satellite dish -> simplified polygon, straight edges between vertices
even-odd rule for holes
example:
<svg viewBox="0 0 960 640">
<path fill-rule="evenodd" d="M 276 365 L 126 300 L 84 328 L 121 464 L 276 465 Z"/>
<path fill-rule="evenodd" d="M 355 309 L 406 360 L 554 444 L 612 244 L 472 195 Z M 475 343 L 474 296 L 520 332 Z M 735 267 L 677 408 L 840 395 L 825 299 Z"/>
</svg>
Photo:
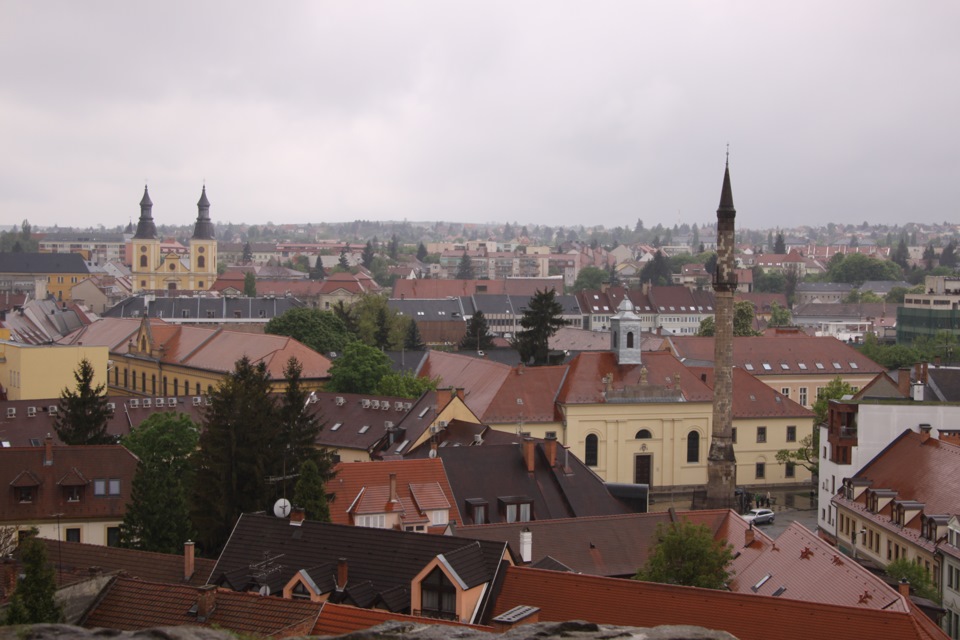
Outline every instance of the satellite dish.
<svg viewBox="0 0 960 640">
<path fill-rule="evenodd" d="M 279 518 L 283 518 L 287 517 L 290 513 L 291 509 L 291 504 L 286 498 L 280 498 L 274 505 L 273 509 L 275 516 Z"/>
<path fill-rule="evenodd" d="M 263 586 L 259 588 L 259 595 L 264 596 L 269 596 L 271 592 L 270 587 L 266 585 Z"/>
</svg>

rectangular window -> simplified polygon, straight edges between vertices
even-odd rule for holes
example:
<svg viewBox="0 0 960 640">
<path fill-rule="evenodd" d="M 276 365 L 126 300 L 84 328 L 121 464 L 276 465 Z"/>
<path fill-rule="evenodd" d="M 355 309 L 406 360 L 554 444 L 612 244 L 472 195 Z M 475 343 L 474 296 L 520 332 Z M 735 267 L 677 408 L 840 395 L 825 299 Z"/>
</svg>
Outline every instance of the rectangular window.
<svg viewBox="0 0 960 640">
<path fill-rule="evenodd" d="M 765 479 L 765 462 L 757 462 L 755 466 L 755 479 Z"/>
<path fill-rule="evenodd" d="M 375 514 L 371 515 L 363 515 L 355 517 L 355 526 L 374 528 L 385 528 L 385 514 Z"/>
<path fill-rule="evenodd" d="M 65 541 L 70 542 L 74 542 L 78 543 L 81 542 L 80 528 L 67 528 L 65 531 Z"/>
<path fill-rule="evenodd" d="M 787 462 L 785 466 L 785 478 L 795 478 L 795 463 L 791 462 Z"/>
<path fill-rule="evenodd" d="M 120 527 L 107 527 L 107 546 L 114 547 L 119 547 L 120 543 Z"/>
<path fill-rule="evenodd" d="M 803 406 L 807 406 L 808 393 L 806 387 L 799 387 L 799 403 Z"/>
<path fill-rule="evenodd" d="M 781 389 L 781 394 L 786 397 L 789 398 L 790 394 L 790 388 L 786 387 L 782 388 Z"/>
<path fill-rule="evenodd" d="M 733 426 L 732 431 L 732 440 L 733 444 L 737 444 L 737 428 Z"/>
<path fill-rule="evenodd" d="M 767 439 L 766 426 L 758 426 L 757 428 L 756 443 L 766 443 Z"/>
<path fill-rule="evenodd" d="M 18 503 L 32 503 L 34 499 L 34 487 L 18 487 L 17 492 Z"/>
<path fill-rule="evenodd" d="M 786 435 L 786 442 L 797 442 L 796 433 L 796 426 L 787 426 Z"/>
<path fill-rule="evenodd" d="M 94 496 L 105 496 L 106 494 L 107 481 L 104 479 L 94 479 Z"/>
<path fill-rule="evenodd" d="M 109 496 L 120 496 L 120 479 L 110 479 L 108 487 L 109 487 Z"/>
</svg>

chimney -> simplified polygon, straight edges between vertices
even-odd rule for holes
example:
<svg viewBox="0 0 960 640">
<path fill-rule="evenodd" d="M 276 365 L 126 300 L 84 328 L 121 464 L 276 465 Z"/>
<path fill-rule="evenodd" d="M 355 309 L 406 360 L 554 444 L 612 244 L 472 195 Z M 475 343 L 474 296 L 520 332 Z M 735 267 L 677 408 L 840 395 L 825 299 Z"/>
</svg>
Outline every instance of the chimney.
<svg viewBox="0 0 960 640">
<path fill-rule="evenodd" d="M 397 491 L 397 478 L 395 473 L 391 473 L 389 476 L 389 502 L 393 503 L 398 502 Z"/>
<path fill-rule="evenodd" d="M 305 509 L 298 507 L 292 507 L 290 514 L 290 524 L 294 526 L 301 526 L 305 518 Z"/>
<path fill-rule="evenodd" d="M 535 441 L 529 437 L 525 437 L 522 442 L 522 450 L 525 467 L 528 473 L 533 473 L 535 469 Z"/>
<path fill-rule="evenodd" d="M 522 562 L 528 564 L 532 562 L 532 533 L 527 526 L 520 533 L 520 553 Z"/>
<path fill-rule="evenodd" d="M 452 400 L 453 390 L 450 388 L 439 388 L 436 390 L 437 414 Z"/>
<path fill-rule="evenodd" d="M 336 578 L 337 584 L 337 591 L 343 591 L 347 585 L 348 575 L 348 564 L 346 558 L 338 558 L 337 563 L 337 574 Z"/>
<path fill-rule="evenodd" d="M 753 527 L 753 523 L 750 523 L 748 527 L 745 531 L 745 536 L 744 547 L 748 547 L 754 542 L 755 538 L 755 532 Z"/>
<path fill-rule="evenodd" d="M 906 598 L 910 598 L 910 585 L 909 581 L 905 579 L 901 579 L 898 585 L 898 590 L 901 595 Z"/>
<path fill-rule="evenodd" d="M 44 455 L 43 466 L 53 466 L 53 440 L 51 434 L 48 433 L 45 439 L 44 444 Z"/>
<path fill-rule="evenodd" d="M 457 397 L 462 401 L 464 401 L 465 397 L 465 390 L 463 387 L 459 387 L 457 388 L 456 389 L 456 397 Z"/>
<path fill-rule="evenodd" d="M 187 540 L 184 544 L 184 574 L 183 579 L 185 582 L 191 579 L 195 570 L 195 542 Z"/>
<path fill-rule="evenodd" d="M 207 620 L 216 608 L 216 585 L 205 585 L 199 588 L 197 603 L 197 620 L 202 622 Z"/>
<path fill-rule="evenodd" d="M 899 393 L 905 398 L 910 397 L 910 367 L 899 367 L 897 380 Z"/>
<path fill-rule="evenodd" d="M 546 433 L 544 445 L 545 452 L 547 457 L 548 463 L 551 468 L 556 465 L 557 441 L 556 433 L 551 431 Z"/>
<path fill-rule="evenodd" d="M 927 424 L 920 424 L 919 427 L 921 444 L 925 444 L 931 437 L 931 425 Z"/>
<path fill-rule="evenodd" d="M 923 384 L 927 384 L 928 380 L 928 363 L 924 362 L 923 364 L 922 362 L 922 380 Z"/>
</svg>

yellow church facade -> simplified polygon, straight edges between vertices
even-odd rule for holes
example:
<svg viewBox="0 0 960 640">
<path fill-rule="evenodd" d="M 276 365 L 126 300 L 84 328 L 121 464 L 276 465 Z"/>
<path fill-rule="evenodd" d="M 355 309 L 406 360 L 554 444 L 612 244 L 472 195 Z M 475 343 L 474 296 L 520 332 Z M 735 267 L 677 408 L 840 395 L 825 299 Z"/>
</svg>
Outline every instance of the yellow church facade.
<svg viewBox="0 0 960 640">
<path fill-rule="evenodd" d="M 171 245 L 165 245 L 158 236 L 152 213 L 153 205 L 146 186 L 140 204 L 141 212 L 136 231 L 131 241 L 131 278 L 134 292 L 145 290 L 153 291 L 206 290 L 211 288 L 217 276 L 217 244 L 214 226 L 209 215 L 210 204 L 204 186 L 198 205 L 198 214 L 193 235 L 189 242 L 189 251 L 185 253 L 173 249 Z"/>
</svg>

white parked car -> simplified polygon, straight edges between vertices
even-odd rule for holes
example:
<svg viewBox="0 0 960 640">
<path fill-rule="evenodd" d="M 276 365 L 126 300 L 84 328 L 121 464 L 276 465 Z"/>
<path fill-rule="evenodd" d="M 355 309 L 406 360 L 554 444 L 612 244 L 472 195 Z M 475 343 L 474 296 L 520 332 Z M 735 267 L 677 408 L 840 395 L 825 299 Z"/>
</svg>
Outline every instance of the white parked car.
<svg viewBox="0 0 960 640">
<path fill-rule="evenodd" d="M 754 508 L 748 513 L 741 516 L 745 521 L 756 524 L 773 523 L 775 519 L 775 514 L 772 510 L 764 508 Z"/>
</svg>

